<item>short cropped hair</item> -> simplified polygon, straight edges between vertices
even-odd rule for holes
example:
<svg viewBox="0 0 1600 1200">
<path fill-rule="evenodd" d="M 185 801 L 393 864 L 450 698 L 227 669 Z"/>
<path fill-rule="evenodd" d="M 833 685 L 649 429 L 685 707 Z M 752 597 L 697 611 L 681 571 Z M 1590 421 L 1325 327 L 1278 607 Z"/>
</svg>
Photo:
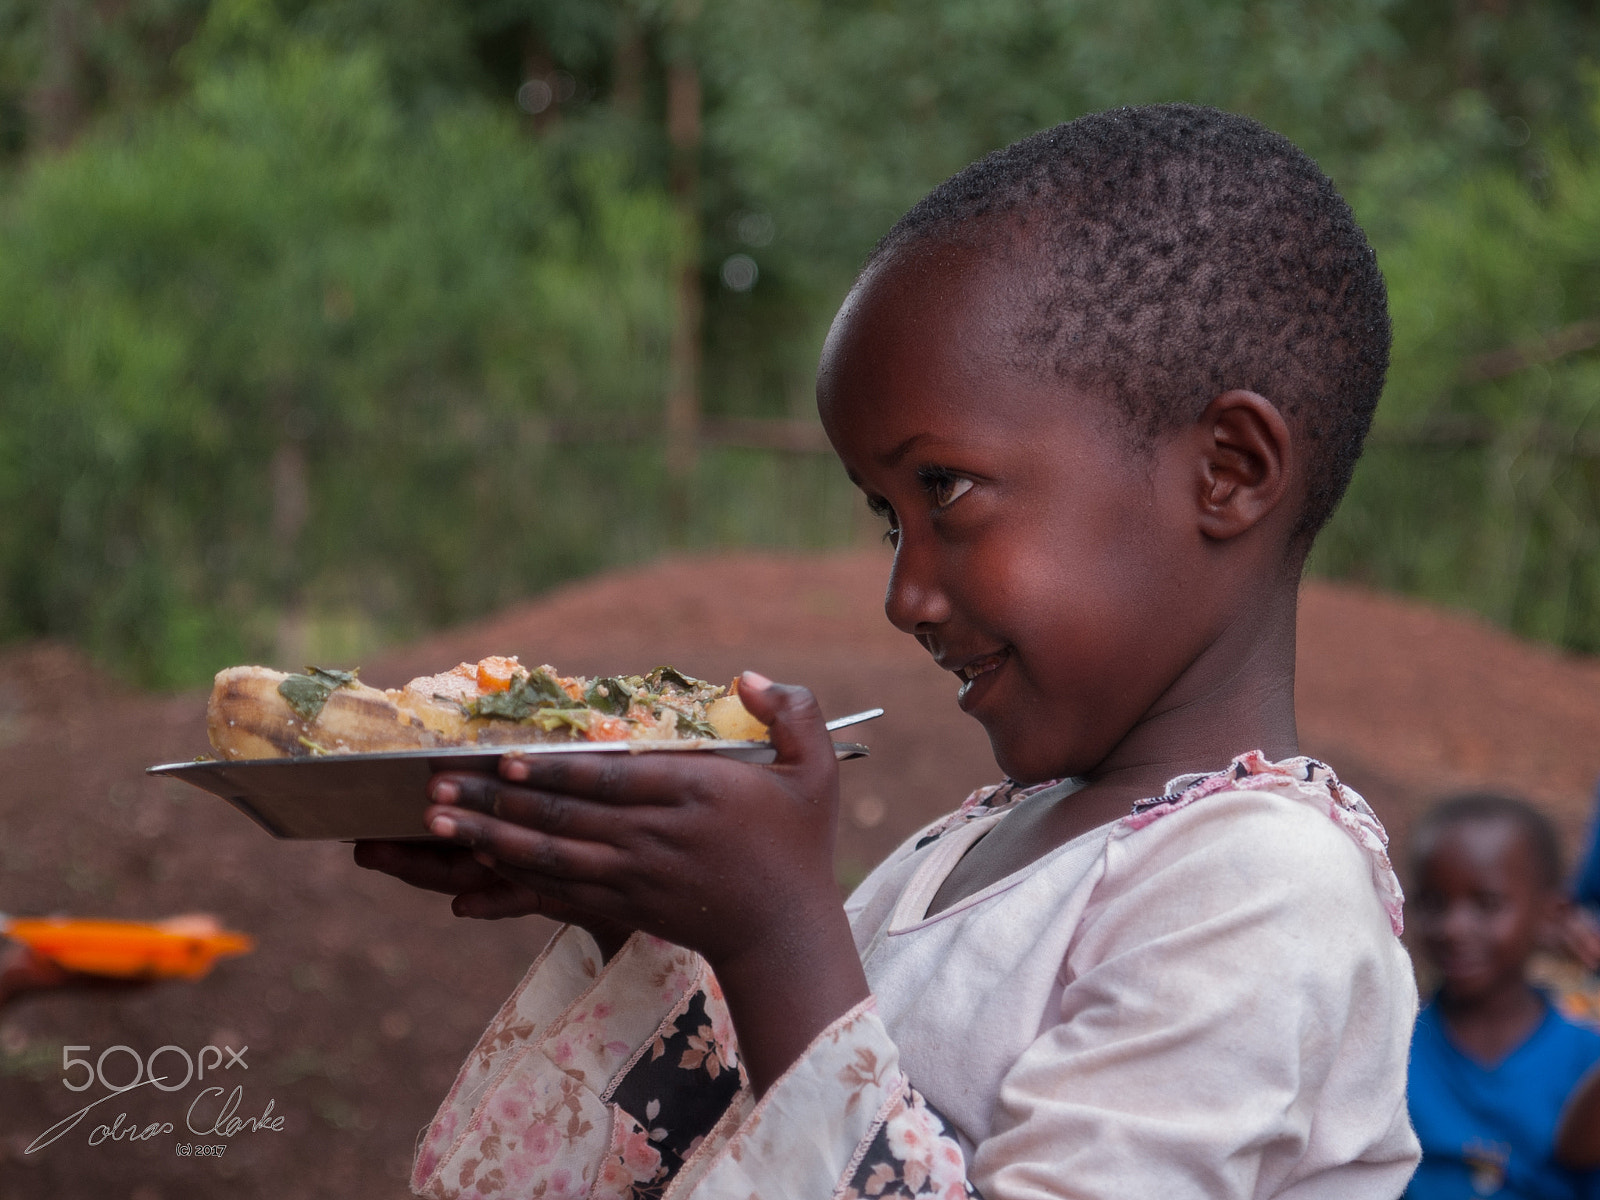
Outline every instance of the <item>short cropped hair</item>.
<svg viewBox="0 0 1600 1200">
<path fill-rule="evenodd" d="M 1552 822 L 1543 812 L 1516 798 L 1493 792 L 1459 794 L 1443 801 L 1425 813 L 1410 835 L 1412 874 L 1421 866 L 1420 857 L 1430 839 L 1451 826 L 1477 822 L 1502 822 L 1513 825 L 1522 836 L 1533 857 L 1540 887 L 1557 890 L 1562 886 L 1564 870 L 1559 836 Z"/>
<path fill-rule="evenodd" d="M 1143 445 L 1197 418 L 1211 400 L 1232 388 L 1255 391 L 1278 405 L 1307 459 L 1308 494 L 1295 528 L 1296 541 L 1309 546 L 1346 491 L 1384 384 L 1391 341 L 1385 286 L 1372 249 L 1343 198 L 1313 161 L 1288 140 L 1246 117 L 1184 104 L 1160 104 L 1095 113 L 1032 135 L 977 161 L 943 183 L 905 214 L 876 247 L 864 270 L 911 244 L 930 240 L 980 248 L 1001 243 L 1036 271 L 1037 303 L 1016 347 L 1024 365 L 1050 370 L 1073 386 L 1109 395 Z"/>
</svg>

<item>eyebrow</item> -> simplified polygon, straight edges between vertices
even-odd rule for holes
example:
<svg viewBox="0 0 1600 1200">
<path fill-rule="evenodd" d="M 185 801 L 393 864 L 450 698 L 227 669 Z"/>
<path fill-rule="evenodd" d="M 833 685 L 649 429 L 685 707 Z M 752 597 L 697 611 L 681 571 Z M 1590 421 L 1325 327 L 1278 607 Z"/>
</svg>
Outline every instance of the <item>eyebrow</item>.
<svg viewBox="0 0 1600 1200">
<path fill-rule="evenodd" d="M 925 440 L 928 435 L 919 431 L 911 435 L 885 454 L 880 457 L 880 462 L 887 466 L 894 466 L 899 464 L 919 442 Z"/>
</svg>

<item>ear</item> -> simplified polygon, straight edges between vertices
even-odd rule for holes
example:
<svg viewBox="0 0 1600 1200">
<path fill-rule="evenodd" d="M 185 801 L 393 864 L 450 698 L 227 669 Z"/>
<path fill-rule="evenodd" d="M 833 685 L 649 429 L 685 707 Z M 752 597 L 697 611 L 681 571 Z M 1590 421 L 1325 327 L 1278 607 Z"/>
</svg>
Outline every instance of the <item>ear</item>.
<svg viewBox="0 0 1600 1200">
<path fill-rule="evenodd" d="M 1283 504 L 1291 486 L 1293 446 L 1287 424 L 1277 407 L 1258 393 L 1235 389 L 1217 396 L 1207 407 L 1193 428 L 1200 448 L 1199 515 L 1201 533 L 1218 541 L 1234 538 L 1252 528 Z"/>
</svg>

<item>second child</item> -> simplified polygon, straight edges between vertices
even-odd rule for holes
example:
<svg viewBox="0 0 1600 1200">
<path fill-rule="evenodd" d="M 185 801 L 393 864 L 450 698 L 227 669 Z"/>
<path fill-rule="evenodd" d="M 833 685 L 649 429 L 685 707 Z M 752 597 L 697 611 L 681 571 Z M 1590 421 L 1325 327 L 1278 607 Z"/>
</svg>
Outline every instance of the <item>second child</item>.
<svg viewBox="0 0 1600 1200">
<path fill-rule="evenodd" d="M 1428 812 L 1412 835 L 1413 891 L 1409 909 L 1422 954 L 1439 975 L 1438 992 L 1419 1015 L 1412 1050 L 1409 1103 L 1424 1158 L 1406 1193 L 1407 1200 L 1455 1200 L 1462 1197 L 1503 1197 L 1524 1200 L 1581 1200 L 1594 1194 L 1600 1176 L 1562 1166 L 1557 1151 L 1558 1122 L 1582 1076 L 1600 1060 L 1600 1032 L 1571 1022 L 1527 980 L 1528 959 L 1557 932 L 1566 907 L 1557 834 L 1544 814 L 1513 798 L 1481 794 L 1457 797 Z"/>
</svg>

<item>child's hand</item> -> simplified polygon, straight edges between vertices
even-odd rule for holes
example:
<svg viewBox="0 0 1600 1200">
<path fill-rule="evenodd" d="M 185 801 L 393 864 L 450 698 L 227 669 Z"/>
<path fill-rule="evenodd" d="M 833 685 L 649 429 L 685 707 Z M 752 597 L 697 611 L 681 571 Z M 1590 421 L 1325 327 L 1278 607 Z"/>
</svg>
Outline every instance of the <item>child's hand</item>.
<svg viewBox="0 0 1600 1200">
<path fill-rule="evenodd" d="M 742 698 L 770 723 L 779 762 L 767 768 L 708 755 L 642 754 L 506 756 L 498 778 L 474 774 L 440 774 L 430 786 L 435 805 L 424 817 L 432 832 L 460 843 L 524 886 L 523 895 L 545 897 L 658 935 L 701 952 L 713 964 L 735 957 L 756 937 L 777 925 L 788 927 L 807 910 L 839 907 L 832 865 L 838 774 L 831 741 L 808 691 L 775 686 L 762 690 L 746 686 Z"/>
<path fill-rule="evenodd" d="M 1600 970 L 1600 921 L 1585 907 L 1579 904 L 1572 904 L 1565 913 L 1559 928 L 1559 946 L 1591 973 Z"/>
<path fill-rule="evenodd" d="M 477 856 L 464 848 L 397 841 L 358 842 L 353 855 L 358 866 L 382 871 L 416 887 L 453 895 L 452 910 L 459 917 L 486 919 L 539 915 L 586 928 L 595 938 L 607 959 L 627 940 L 631 930 L 574 909 L 551 897 L 543 896 L 499 870 L 487 855 Z"/>
<path fill-rule="evenodd" d="M 697 753 L 507 756 L 499 777 L 440 774 L 431 784 L 435 804 L 424 816 L 431 830 L 493 860 L 496 870 L 539 896 L 624 927 L 642 929 L 700 952 L 716 972 L 732 1009 L 749 1071 L 758 1088 L 778 1074 L 821 1029 L 868 994 L 837 891 L 832 864 L 838 795 L 837 766 L 831 741 L 811 693 L 745 674 L 739 695 L 752 714 L 769 726 L 778 761 L 765 767 Z"/>
</svg>

